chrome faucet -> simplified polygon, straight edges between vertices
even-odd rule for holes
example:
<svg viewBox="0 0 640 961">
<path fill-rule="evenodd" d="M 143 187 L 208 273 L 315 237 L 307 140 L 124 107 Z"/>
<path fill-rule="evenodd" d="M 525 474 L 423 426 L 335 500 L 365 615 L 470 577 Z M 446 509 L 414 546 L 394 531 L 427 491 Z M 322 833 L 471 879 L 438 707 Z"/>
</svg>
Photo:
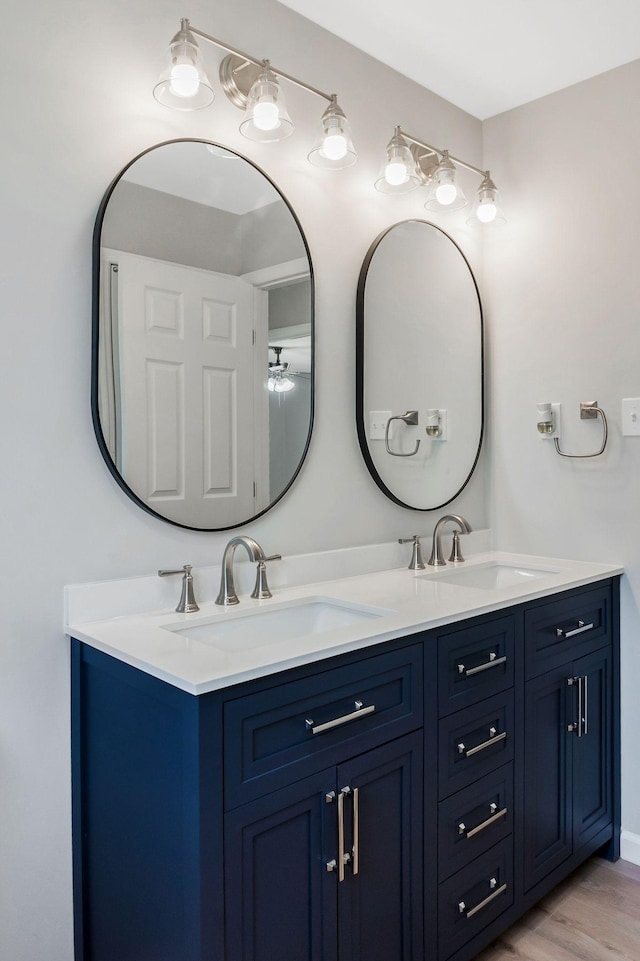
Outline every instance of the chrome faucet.
<svg viewBox="0 0 640 961">
<path fill-rule="evenodd" d="M 215 603 L 219 605 L 233 605 L 239 603 L 239 599 L 235 590 L 233 570 L 233 562 L 236 549 L 239 545 L 243 545 L 247 551 L 251 560 L 258 565 L 255 587 L 251 595 L 254 598 L 268 598 L 272 596 L 267 584 L 266 573 L 266 561 L 282 559 L 279 554 L 266 557 L 262 548 L 254 539 L 248 536 L 235 536 L 227 543 L 223 556 L 220 589 Z"/>
<path fill-rule="evenodd" d="M 442 566 L 447 565 L 442 553 L 441 542 L 441 536 L 444 525 L 448 522 L 452 522 L 459 525 L 459 534 L 466 534 L 471 533 L 472 529 L 468 523 L 461 515 L 453 514 L 448 514 L 439 519 L 435 527 L 433 534 L 433 539 L 432 550 L 428 565 L 433 566 Z M 459 549 L 459 544 L 456 544 L 450 559 L 460 561 L 464 560 Z"/>
</svg>

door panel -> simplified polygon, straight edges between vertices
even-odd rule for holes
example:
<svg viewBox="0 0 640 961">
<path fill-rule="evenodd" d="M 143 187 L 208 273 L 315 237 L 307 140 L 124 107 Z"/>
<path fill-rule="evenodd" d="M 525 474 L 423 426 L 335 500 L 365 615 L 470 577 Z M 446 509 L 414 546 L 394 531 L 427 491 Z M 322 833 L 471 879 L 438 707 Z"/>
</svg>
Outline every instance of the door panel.
<svg viewBox="0 0 640 961">
<path fill-rule="evenodd" d="M 612 707 L 611 700 L 611 653 L 609 649 L 604 649 L 574 662 L 574 675 L 586 678 L 583 716 L 586 729 L 581 737 L 575 737 L 573 742 L 574 760 L 574 849 L 578 848 L 612 821 L 611 756 Z"/>
<path fill-rule="evenodd" d="M 339 883 L 339 961 L 420 961 L 422 954 L 422 734 L 414 733 L 360 756 L 338 768 L 338 788 L 351 787 L 346 799 L 345 851 L 352 852 L 357 829 L 358 863 L 353 860 L 347 865 L 345 882 Z"/>
<path fill-rule="evenodd" d="M 335 774 L 333 768 L 232 811 L 225 817 L 225 873 L 226 961 L 337 961 L 336 875 L 326 870 L 326 863 L 336 857 L 337 824 L 334 803 L 327 803 L 326 793 L 333 789 Z"/>
<path fill-rule="evenodd" d="M 567 686 L 567 677 L 572 674 L 570 664 L 527 683 L 525 699 L 525 781 L 524 814 L 525 837 L 524 856 L 524 886 L 527 891 L 564 861 L 572 853 L 572 826 L 571 813 L 572 777 L 569 763 L 570 738 L 575 736 L 567 731 L 567 718 L 572 715 L 568 698 L 573 695 L 573 689 Z"/>
<path fill-rule="evenodd" d="M 262 381 L 257 382 L 254 358 L 254 288 L 238 277 L 162 262 L 124 252 L 104 252 L 118 264 L 118 342 L 120 381 L 117 401 L 120 436 L 115 459 L 124 479 L 142 501 L 178 523 L 203 528 L 225 527 L 254 514 L 255 437 L 246 435 L 246 425 L 256 424 L 255 403 L 261 400 L 266 412 L 268 398 Z M 245 425 L 243 437 L 239 433 L 239 424 Z"/>
</svg>

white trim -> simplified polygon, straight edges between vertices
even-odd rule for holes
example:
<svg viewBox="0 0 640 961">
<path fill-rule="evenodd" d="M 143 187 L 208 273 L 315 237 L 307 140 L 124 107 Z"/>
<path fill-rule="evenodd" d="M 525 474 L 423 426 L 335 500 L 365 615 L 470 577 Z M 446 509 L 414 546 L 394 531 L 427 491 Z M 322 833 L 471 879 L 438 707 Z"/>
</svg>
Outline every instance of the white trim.
<svg viewBox="0 0 640 961">
<path fill-rule="evenodd" d="M 626 830 L 622 830 L 620 839 L 621 843 L 621 858 L 634 864 L 640 865 L 640 835 Z"/>
<path fill-rule="evenodd" d="M 294 283 L 309 277 L 310 273 L 308 260 L 304 257 L 266 267 L 240 275 L 242 280 L 262 289 L 268 289 L 272 287 L 283 286 Z"/>
</svg>

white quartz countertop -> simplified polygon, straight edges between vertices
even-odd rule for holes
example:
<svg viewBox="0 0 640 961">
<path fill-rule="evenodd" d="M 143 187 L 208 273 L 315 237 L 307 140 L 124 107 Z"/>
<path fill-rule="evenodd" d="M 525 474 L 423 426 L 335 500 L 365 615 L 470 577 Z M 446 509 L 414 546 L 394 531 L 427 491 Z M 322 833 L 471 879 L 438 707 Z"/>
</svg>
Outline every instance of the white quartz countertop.
<svg viewBox="0 0 640 961">
<path fill-rule="evenodd" d="M 196 614 L 177 614 L 172 608 L 65 625 L 66 634 L 195 696 L 255 678 L 500 609 L 623 573 L 621 566 L 497 552 L 483 552 L 471 557 L 462 564 L 415 572 L 405 567 L 273 590 L 274 596 L 267 600 L 253 600 L 247 595 L 240 596 L 240 604 L 225 608 L 207 600 Z M 231 639 L 221 647 L 214 642 L 174 632 L 270 610 L 275 611 L 309 598 L 376 609 L 376 616 L 344 626 L 282 640 L 259 641 L 254 645 L 239 644 L 236 650 Z M 484 588 L 453 583 L 451 575 L 457 571 L 470 572 L 495 565 L 526 569 L 534 573 L 509 586 Z"/>
</svg>

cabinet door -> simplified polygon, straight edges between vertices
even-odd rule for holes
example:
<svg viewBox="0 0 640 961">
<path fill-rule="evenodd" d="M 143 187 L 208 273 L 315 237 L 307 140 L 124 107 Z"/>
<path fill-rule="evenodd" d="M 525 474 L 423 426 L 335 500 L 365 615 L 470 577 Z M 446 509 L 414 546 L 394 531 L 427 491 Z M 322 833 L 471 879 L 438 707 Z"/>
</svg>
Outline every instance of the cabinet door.
<svg viewBox="0 0 640 961">
<path fill-rule="evenodd" d="M 547 673 L 527 683 L 525 699 L 524 852 L 524 886 L 526 892 L 572 854 L 572 770 L 570 762 L 573 734 L 567 730 L 568 718 L 573 716 L 574 686 L 567 683 L 570 676 L 573 681 L 572 665 L 568 664 Z"/>
<path fill-rule="evenodd" d="M 335 782 L 334 768 L 236 809 L 225 817 L 225 873 L 226 961 L 337 961 L 336 875 L 327 870 L 327 862 L 336 858 L 337 819 L 335 798 L 328 804 L 326 792 L 332 792 Z"/>
<path fill-rule="evenodd" d="M 612 745 L 612 713 L 611 650 L 606 648 L 574 661 L 574 674 L 581 683 L 580 700 L 582 708 L 581 717 L 581 726 L 573 737 L 573 773 L 574 779 L 573 802 L 574 848 L 578 848 L 612 821 Z"/>
<path fill-rule="evenodd" d="M 345 797 L 345 851 L 351 854 L 344 882 L 338 882 L 339 937 L 338 952 L 341 961 L 419 961 L 423 957 L 422 938 L 422 859 L 422 734 L 416 732 L 360 756 L 338 767 L 338 789 L 350 788 Z"/>
</svg>

